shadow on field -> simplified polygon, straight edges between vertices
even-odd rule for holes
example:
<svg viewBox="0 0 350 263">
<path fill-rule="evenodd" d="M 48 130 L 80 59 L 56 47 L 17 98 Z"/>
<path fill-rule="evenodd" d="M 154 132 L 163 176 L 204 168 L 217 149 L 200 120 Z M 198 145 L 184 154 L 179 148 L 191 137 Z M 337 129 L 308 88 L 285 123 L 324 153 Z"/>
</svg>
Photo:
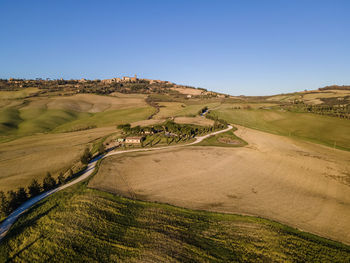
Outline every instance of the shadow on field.
<svg viewBox="0 0 350 263">
<path fill-rule="evenodd" d="M 14 225 L 3 240 L 4 242 L 5 240 L 6 239 L 10 239 L 14 238 L 18 235 L 19 235 L 27 228 L 35 225 L 38 220 L 47 215 L 54 209 L 59 205 L 57 204 L 53 205 L 53 206 L 32 218 L 29 218 L 23 217 L 24 221 L 25 219 L 25 224 L 21 224 L 20 221 Z M 38 204 L 34 206 L 24 213 L 27 215 L 30 215 L 32 211 L 39 208 L 44 205 L 47 201 L 46 199 L 45 201 Z M 36 239 L 35 242 L 37 241 Z M 24 250 L 23 248 L 22 251 Z"/>
<path fill-rule="evenodd" d="M 11 257 L 9 257 L 6 261 L 6 263 L 11 262 L 19 255 L 24 251 L 31 247 L 33 245 L 40 239 L 43 237 L 41 236 L 39 237 L 29 244 L 20 250 Z"/>
</svg>

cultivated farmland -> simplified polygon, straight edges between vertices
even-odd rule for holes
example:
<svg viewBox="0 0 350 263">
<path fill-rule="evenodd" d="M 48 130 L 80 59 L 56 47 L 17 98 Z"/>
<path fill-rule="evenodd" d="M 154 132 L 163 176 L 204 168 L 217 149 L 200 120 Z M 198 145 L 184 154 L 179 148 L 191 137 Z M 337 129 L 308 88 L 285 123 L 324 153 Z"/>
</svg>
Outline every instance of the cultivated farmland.
<svg viewBox="0 0 350 263">
<path fill-rule="evenodd" d="M 99 172 L 91 181 L 88 186 L 134 198 L 145 200 L 162 202 L 190 208 L 224 212 L 250 214 L 265 217 L 327 237 L 344 242 L 350 243 L 349 227 L 350 215 L 350 153 L 315 144 L 291 139 L 246 128 L 238 127 L 237 135 L 250 144 L 246 147 L 230 148 L 194 147 L 182 149 L 166 150 L 160 152 L 132 153 L 122 156 L 110 157 L 103 161 Z"/>
</svg>

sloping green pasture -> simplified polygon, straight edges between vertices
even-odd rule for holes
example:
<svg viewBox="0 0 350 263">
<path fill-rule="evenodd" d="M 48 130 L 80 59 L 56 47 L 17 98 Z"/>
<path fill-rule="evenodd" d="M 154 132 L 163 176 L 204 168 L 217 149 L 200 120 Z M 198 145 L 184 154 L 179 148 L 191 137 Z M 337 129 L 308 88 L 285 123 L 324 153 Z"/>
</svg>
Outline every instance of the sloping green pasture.
<svg viewBox="0 0 350 263">
<path fill-rule="evenodd" d="M 146 262 L 345 262 L 350 260 L 350 247 L 296 230 L 272 221 L 253 217 L 214 213 L 184 209 L 162 204 L 135 201 L 96 190 L 90 189 L 81 184 L 58 193 L 43 201 L 21 218 L 15 224 L 10 232 L 0 245 L 0 261 L 5 262 L 133 262 L 139 261 Z"/>
<path fill-rule="evenodd" d="M 215 115 L 222 119 L 224 119 L 230 123 L 236 124 L 280 135 L 289 136 L 333 147 L 345 150 L 350 150 L 350 120 L 313 114 L 311 113 L 299 113 L 270 109 L 233 109 L 224 105 L 212 111 L 210 114 Z"/>
</svg>

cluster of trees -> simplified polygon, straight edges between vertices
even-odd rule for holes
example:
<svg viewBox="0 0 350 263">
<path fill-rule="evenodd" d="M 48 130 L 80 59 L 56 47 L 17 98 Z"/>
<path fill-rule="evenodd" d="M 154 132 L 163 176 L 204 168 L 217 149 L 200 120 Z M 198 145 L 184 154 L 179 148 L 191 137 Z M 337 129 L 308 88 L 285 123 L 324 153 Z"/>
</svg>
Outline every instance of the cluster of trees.
<svg viewBox="0 0 350 263">
<path fill-rule="evenodd" d="M 188 124 L 178 124 L 171 120 L 168 120 L 162 124 L 151 126 L 147 126 L 143 127 L 137 126 L 133 127 L 129 124 L 121 124 L 116 127 L 124 131 L 125 136 L 130 135 L 138 135 L 151 134 L 162 133 L 167 136 L 176 136 L 180 138 L 191 138 L 197 135 L 206 133 L 211 132 L 217 129 L 221 129 L 227 127 L 227 122 L 220 119 L 214 118 L 214 125 L 205 127 L 203 126 Z"/>
<path fill-rule="evenodd" d="M 207 115 L 206 113 L 206 118 L 213 120 L 214 120 L 214 126 L 213 124 L 214 129 L 222 129 L 227 128 L 228 124 L 226 120 L 222 119 L 219 119 L 216 115 L 212 114 L 211 115 L 209 111 Z"/>
<path fill-rule="evenodd" d="M 119 129 L 123 130 L 124 133 L 129 133 L 131 129 L 131 126 L 128 122 L 127 124 L 123 124 L 117 125 L 117 129 Z"/>
<path fill-rule="evenodd" d="M 206 106 L 202 108 L 198 113 L 200 115 L 201 115 L 206 112 L 208 111 L 208 107 Z"/>
<path fill-rule="evenodd" d="M 88 148 L 85 148 L 84 152 L 80 159 L 81 163 L 86 165 L 86 163 L 87 165 L 92 156 Z M 103 148 L 103 145 L 102 146 Z"/>
<path fill-rule="evenodd" d="M 322 105 L 309 105 L 299 101 L 300 102 L 296 102 L 292 105 L 285 105 L 281 107 L 283 108 L 290 111 L 305 112 L 317 114 L 324 115 L 341 118 L 350 119 L 350 106 L 349 104 L 345 105 L 339 104 L 341 105 L 320 104 Z"/>
<path fill-rule="evenodd" d="M 172 121 L 173 120 L 169 120 L 165 122 L 163 126 L 162 126 L 165 132 L 178 135 L 178 137 L 183 138 L 192 138 L 196 136 L 197 135 L 207 132 L 209 132 L 212 127 L 206 127 L 194 125 L 186 124 L 178 124 Z"/>
<path fill-rule="evenodd" d="M 29 199 L 38 195 L 42 193 L 50 190 L 64 183 L 68 180 L 73 176 L 73 172 L 71 169 L 67 178 L 64 177 L 63 172 L 58 176 L 57 181 L 52 177 L 51 173 L 47 172 L 47 173 L 43 180 L 42 185 L 34 178 L 31 183 L 26 190 L 24 187 L 19 187 L 16 191 L 10 190 L 6 194 L 2 191 L 0 191 L 0 218 L 9 214 L 12 212 L 23 203 Z"/>
<path fill-rule="evenodd" d="M 324 115 L 335 117 L 350 119 L 350 105 L 308 105 L 303 107 L 304 111 Z"/>
</svg>

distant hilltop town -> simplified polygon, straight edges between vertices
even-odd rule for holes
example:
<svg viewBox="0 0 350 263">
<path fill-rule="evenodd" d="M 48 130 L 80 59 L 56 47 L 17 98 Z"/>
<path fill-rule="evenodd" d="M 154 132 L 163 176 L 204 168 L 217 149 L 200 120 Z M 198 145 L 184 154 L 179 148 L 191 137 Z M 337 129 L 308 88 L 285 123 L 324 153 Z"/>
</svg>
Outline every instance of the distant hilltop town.
<svg viewBox="0 0 350 263">
<path fill-rule="evenodd" d="M 90 81 L 96 82 L 100 82 L 108 84 L 113 83 L 131 83 L 142 82 L 146 82 L 150 84 L 157 84 L 155 83 L 163 84 L 176 85 L 176 84 L 169 81 L 158 80 L 141 78 L 137 78 L 137 77 L 136 73 L 133 77 L 124 76 L 120 78 L 119 77 L 108 79 L 98 80 L 100 79 L 91 80 L 87 80 L 89 79 L 82 78 L 78 80 L 73 79 L 69 80 L 66 80 L 62 78 L 58 79 L 52 79 L 48 78 L 44 79 L 40 78 L 36 78 L 35 80 L 29 79 L 21 79 L 9 78 L 8 81 L 14 83 L 29 83 L 35 81 L 76 81 L 80 83 L 85 83 Z M 6 82 L 6 79 L 1 80 Z"/>
<path fill-rule="evenodd" d="M 159 80 L 147 79 L 141 79 L 137 78 L 137 76 L 135 73 L 134 77 L 123 76 L 122 78 L 117 78 L 107 79 L 101 80 L 101 82 L 106 83 L 129 83 L 141 81 L 145 81 L 149 82 L 149 84 L 159 83 L 162 84 L 173 84 L 172 82 Z"/>
<path fill-rule="evenodd" d="M 152 94 L 156 93 L 161 94 L 174 94 L 179 97 L 193 98 L 208 97 L 218 97 L 220 98 L 229 97 L 228 95 L 222 94 L 197 87 L 197 88 L 191 86 L 178 84 L 169 81 L 139 78 L 135 74 L 134 77 L 126 76 L 100 80 L 100 79 L 91 80 L 83 78 L 66 80 L 62 78 L 60 79 L 39 78 L 33 79 L 17 79 L 13 78 L 5 79 L 0 79 L 0 90 L 7 90 L 5 91 L 17 90 L 23 88 L 39 88 L 38 94 L 42 94 L 55 91 L 59 96 L 81 93 L 110 94 L 114 92 L 127 93 L 133 93 Z"/>
</svg>

